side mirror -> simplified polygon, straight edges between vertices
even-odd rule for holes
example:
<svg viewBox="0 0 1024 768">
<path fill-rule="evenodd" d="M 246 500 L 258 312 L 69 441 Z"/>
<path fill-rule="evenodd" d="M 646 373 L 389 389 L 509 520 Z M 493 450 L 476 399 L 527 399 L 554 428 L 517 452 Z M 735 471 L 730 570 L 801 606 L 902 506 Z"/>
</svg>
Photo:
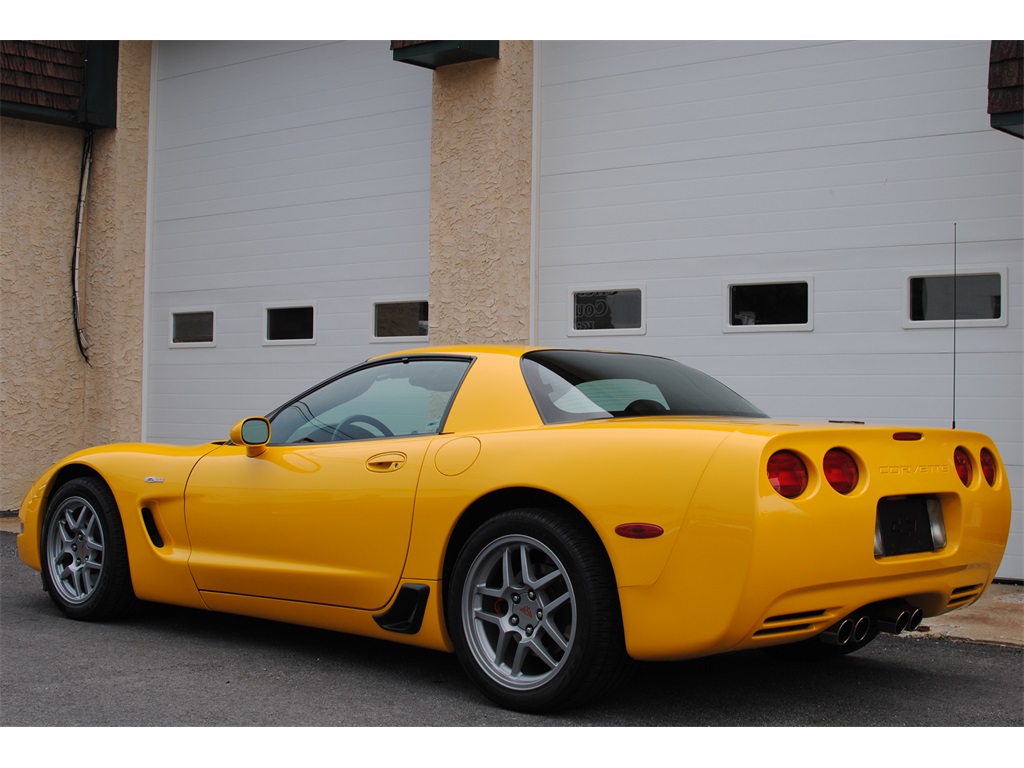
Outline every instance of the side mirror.
<svg viewBox="0 0 1024 768">
<path fill-rule="evenodd" d="M 230 434 L 230 441 L 236 445 L 245 445 L 247 456 L 254 457 L 260 455 L 265 451 L 271 436 L 271 429 L 269 421 L 263 417 L 249 417 L 239 422 L 232 427 Z"/>
</svg>

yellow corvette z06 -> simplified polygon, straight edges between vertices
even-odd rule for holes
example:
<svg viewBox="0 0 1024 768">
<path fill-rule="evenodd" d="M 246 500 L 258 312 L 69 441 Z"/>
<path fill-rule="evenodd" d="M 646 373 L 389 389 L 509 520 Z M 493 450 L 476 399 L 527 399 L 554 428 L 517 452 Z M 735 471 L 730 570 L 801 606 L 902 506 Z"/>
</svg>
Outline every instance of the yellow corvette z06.
<svg viewBox="0 0 1024 768">
<path fill-rule="evenodd" d="M 125 443 L 78 452 L 46 471 L 21 505 L 20 558 L 42 573 L 43 586 L 64 614 L 82 620 L 114 619 L 139 599 L 290 622 L 455 652 L 467 673 L 487 696 L 504 707 L 535 712 L 574 706 L 600 695 L 619 678 L 627 660 L 673 660 L 765 647 L 814 658 L 862 649 L 880 632 L 897 633 L 978 599 L 995 575 L 1007 542 L 1011 504 L 1006 472 L 994 443 L 983 434 L 962 430 L 775 422 L 720 382 L 670 359 L 630 354 L 515 347 L 425 348 L 371 359 L 313 388 L 264 417 L 248 417 L 231 429 L 230 440 L 191 447 Z"/>
</svg>

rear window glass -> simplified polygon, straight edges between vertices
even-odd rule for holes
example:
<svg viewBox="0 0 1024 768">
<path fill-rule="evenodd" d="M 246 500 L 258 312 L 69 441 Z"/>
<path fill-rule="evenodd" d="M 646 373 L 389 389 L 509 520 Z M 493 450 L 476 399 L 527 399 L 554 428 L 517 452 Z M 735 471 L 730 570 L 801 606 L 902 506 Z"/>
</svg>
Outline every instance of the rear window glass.
<svg viewBox="0 0 1024 768">
<path fill-rule="evenodd" d="M 670 359 L 649 356 L 570 350 L 547 350 L 525 354 L 522 361 L 524 377 L 542 418 L 547 424 L 606 418 L 660 415 L 765 417 L 764 413 L 738 394 L 708 375 Z"/>
</svg>

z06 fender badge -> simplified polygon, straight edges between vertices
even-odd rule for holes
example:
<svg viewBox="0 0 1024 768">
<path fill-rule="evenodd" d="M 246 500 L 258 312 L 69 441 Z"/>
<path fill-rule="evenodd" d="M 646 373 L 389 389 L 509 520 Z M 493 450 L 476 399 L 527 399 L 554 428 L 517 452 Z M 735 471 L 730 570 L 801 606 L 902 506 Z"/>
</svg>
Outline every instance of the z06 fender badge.
<svg viewBox="0 0 1024 768">
<path fill-rule="evenodd" d="M 143 480 L 147 483 L 164 483 L 164 478 L 162 477 L 148 476 Z"/>
</svg>

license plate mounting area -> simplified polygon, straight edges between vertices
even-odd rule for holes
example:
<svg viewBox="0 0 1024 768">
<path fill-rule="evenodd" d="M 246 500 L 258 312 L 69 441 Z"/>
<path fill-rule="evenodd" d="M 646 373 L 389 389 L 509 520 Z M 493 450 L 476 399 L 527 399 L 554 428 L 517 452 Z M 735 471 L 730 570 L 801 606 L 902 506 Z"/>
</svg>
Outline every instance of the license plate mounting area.
<svg viewBox="0 0 1024 768">
<path fill-rule="evenodd" d="M 946 541 L 941 501 L 934 495 L 887 496 L 879 500 L 876 512 L 875 541 L 875 558 L 907 554 L 936 551 L 945 547 Z"/>
</svg>

